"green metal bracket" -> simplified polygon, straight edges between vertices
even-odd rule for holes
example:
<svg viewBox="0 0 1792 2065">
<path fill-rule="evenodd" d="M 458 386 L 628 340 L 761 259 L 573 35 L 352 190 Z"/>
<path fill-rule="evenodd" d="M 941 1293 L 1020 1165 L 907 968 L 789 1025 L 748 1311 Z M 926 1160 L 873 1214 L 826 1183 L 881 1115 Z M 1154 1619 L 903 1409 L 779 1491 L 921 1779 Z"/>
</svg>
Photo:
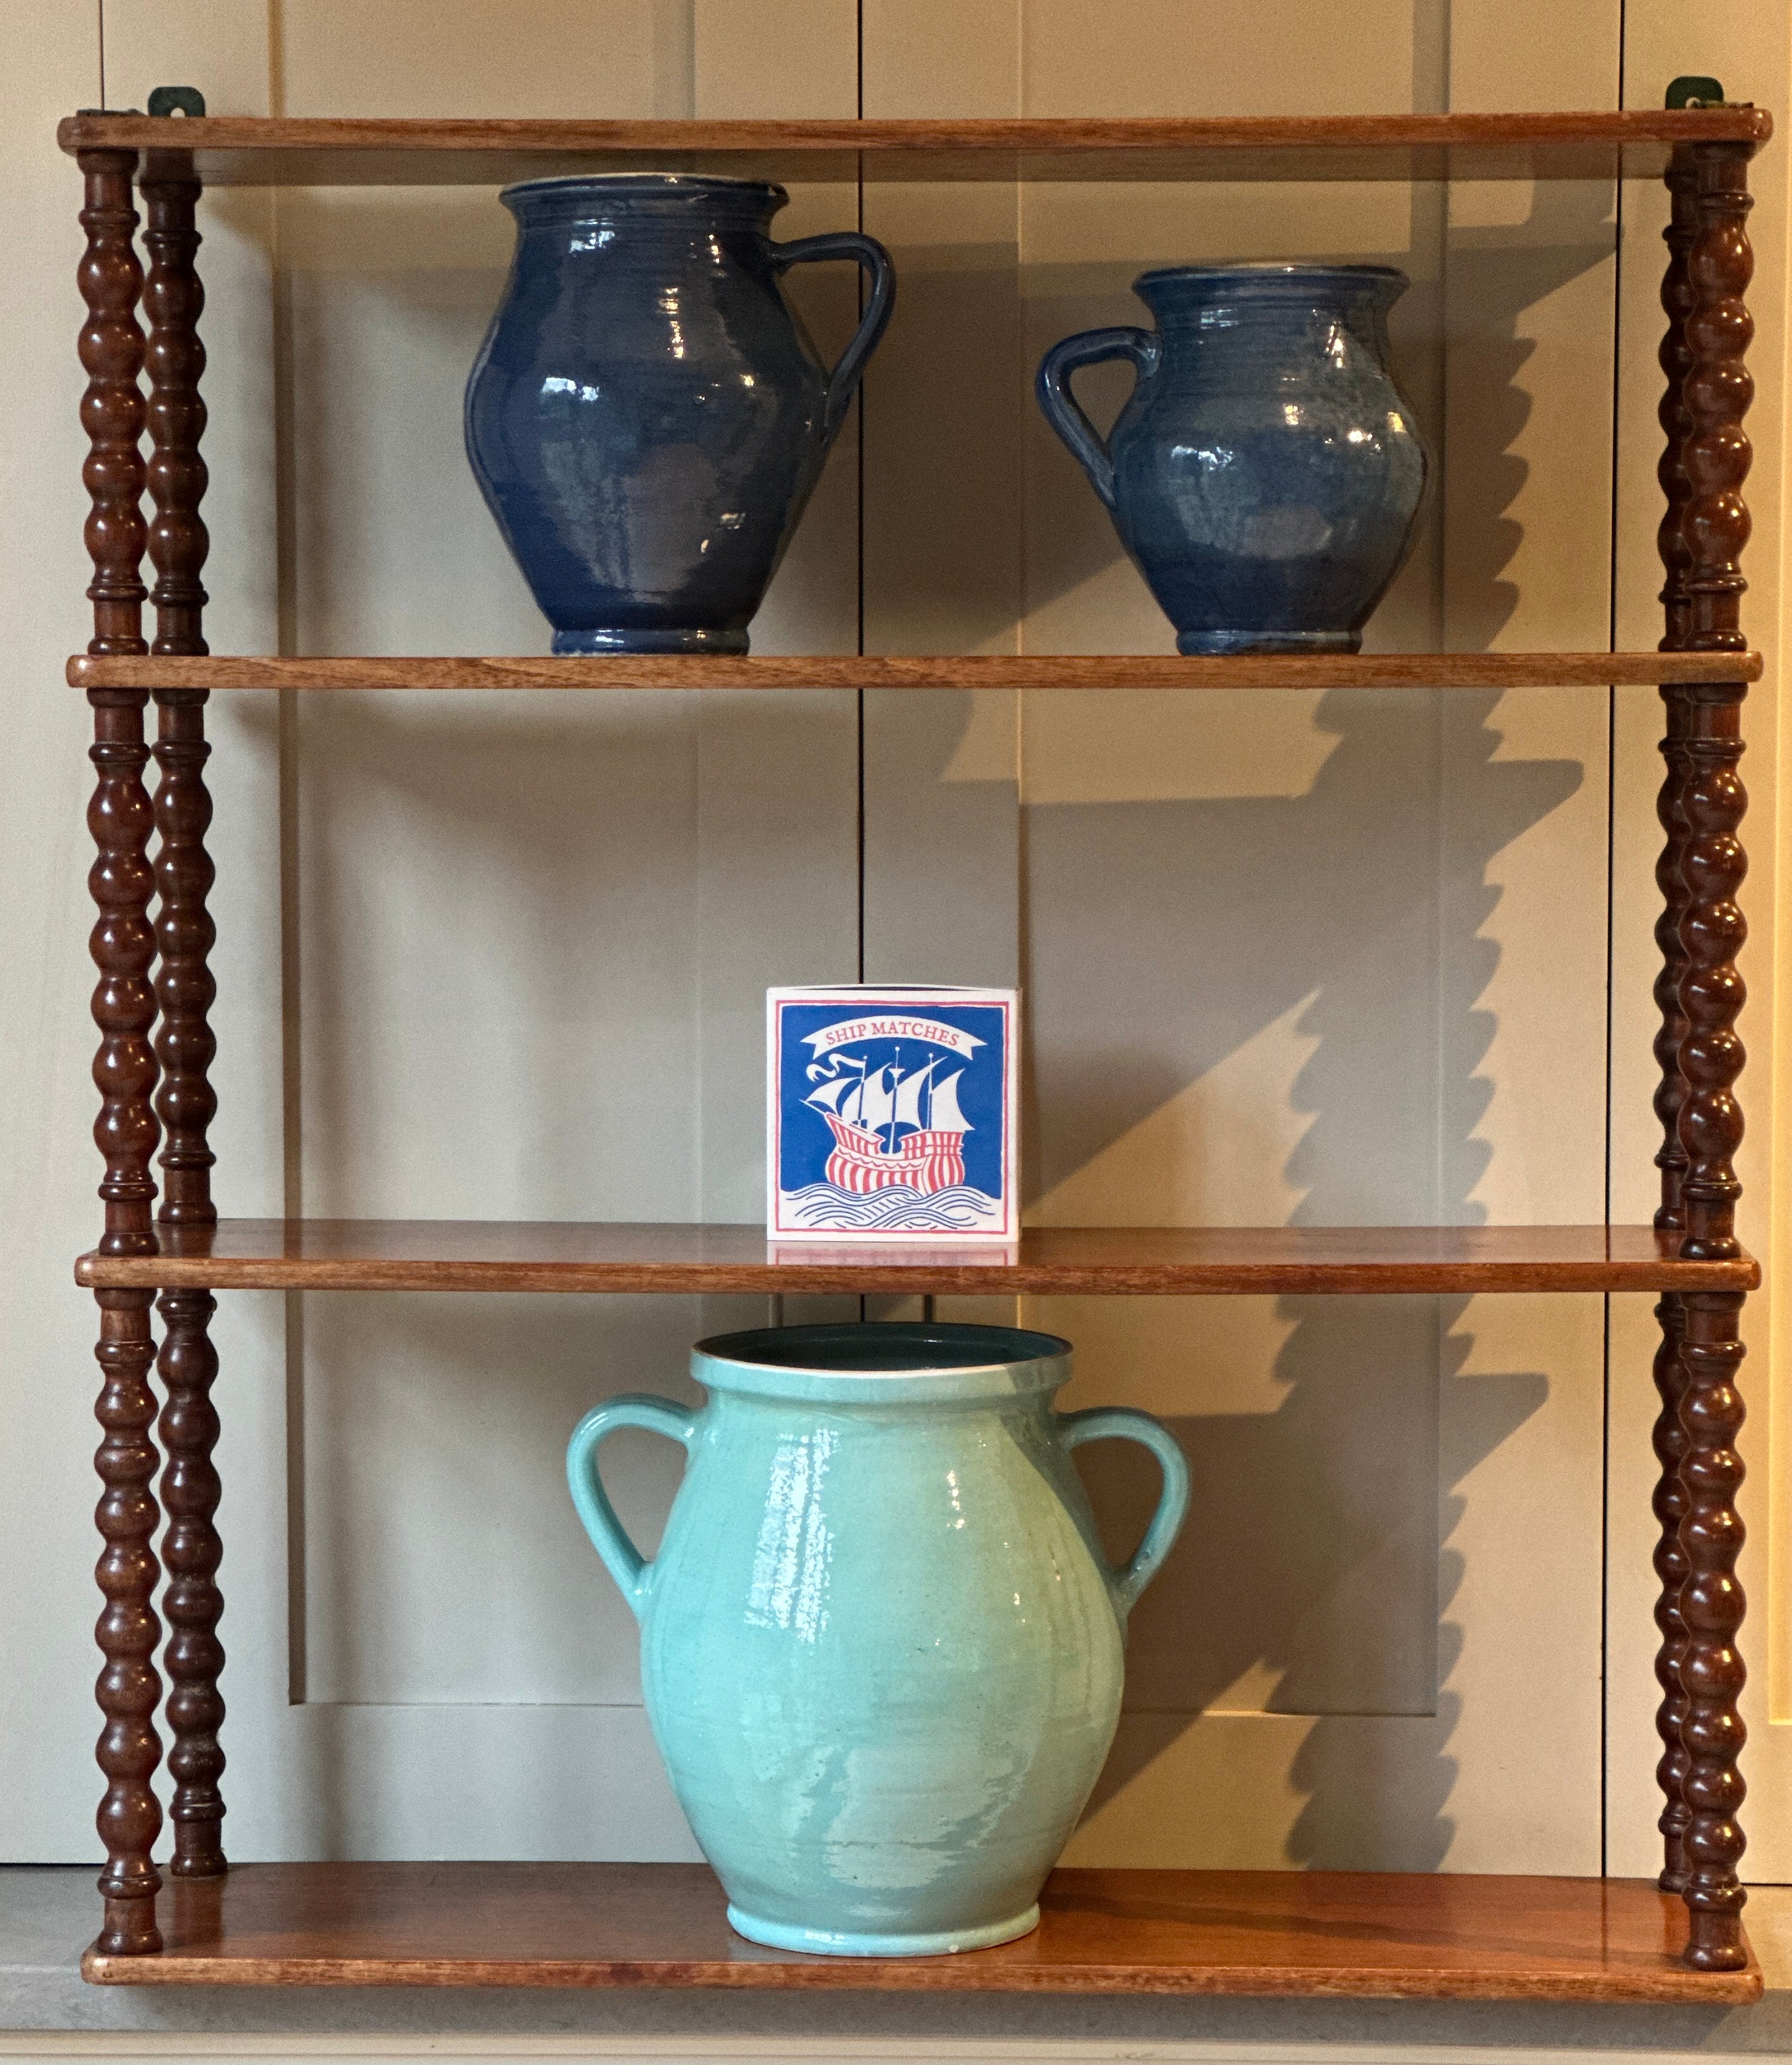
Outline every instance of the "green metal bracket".
<svg viewBox="0 0 1792 2065">
<path fill-rule="evenodd" d="M 1666 90 L 1665 107 L 1669 111 L 1693 107 L 1722 106 L 1726 101 L 1722 83 L 1712 77 L 1684 75 L 1673 79 Z"/>
<path fill-rule="evenodd" d="M 206 113 L 205 99 L 200 91 L 188 86 L 163 86 L 152 90 L 148 98 L 147 111 L 151 117 L 184 116 L 203 119 Z"/>
</svg>

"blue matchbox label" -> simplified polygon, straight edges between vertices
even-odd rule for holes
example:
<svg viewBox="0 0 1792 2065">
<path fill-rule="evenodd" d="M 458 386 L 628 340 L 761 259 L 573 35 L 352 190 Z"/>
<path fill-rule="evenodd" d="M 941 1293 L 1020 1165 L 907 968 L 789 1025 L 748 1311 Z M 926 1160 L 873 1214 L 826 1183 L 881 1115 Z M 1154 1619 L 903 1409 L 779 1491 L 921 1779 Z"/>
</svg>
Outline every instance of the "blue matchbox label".
<svg viewBox="0 0 1792 2065">
<path fill-rule="evenodd" d="M 775 1239 L 889 1241 L 1018 1240 L 1016 995 L 993 989 L 845 987 L 768 992 L 768 1233 Z"/>
</svg>

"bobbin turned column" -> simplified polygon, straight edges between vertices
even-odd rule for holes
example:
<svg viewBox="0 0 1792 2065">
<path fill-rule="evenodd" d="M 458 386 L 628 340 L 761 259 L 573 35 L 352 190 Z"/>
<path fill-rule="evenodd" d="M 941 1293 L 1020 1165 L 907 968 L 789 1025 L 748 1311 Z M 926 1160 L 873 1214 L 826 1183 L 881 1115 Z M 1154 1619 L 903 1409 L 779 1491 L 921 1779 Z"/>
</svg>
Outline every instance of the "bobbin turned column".
<svg viewBox="0 0 1792 2065">
<path fill-rule="evenodd" d="M 1681 1355 L 1686 1320 L 1681 1296 L 1669 1293 L 1655 1307 L 1661 1336 L 1652 1373 L 1662 1404 L 1653 1429 L 1653 1449 L 1661 1469 L 1652 1506 L 1660 1531 L 1653 1565 L 1661 1587 L 1654 1618 L 1661 1637 L 1655 1673 L 1662 1695 L 1657 1713 L 1657 1728 L 1663 1748 L 1656 1774 L 1665 1802 L 1657 1825 L 1664 1839 L 1664 1865 L 1658 1881 L 1664 1892 L 1684 1893 L 1688 1881 L 1684 1839 L 1691 1819 L 1685 1786 L 1690 1763 L 1683 1735 L 1689 1706 L 1681 1675 L 1687 1654 L 1687 1637 L 1680 1602 L 1688 1567 L 1679 1533 L 1687 1506 L 1680 1469 L 1688 1445 L 1680 1416 L 1685 1388 L 1685 1372 Z"/>
<path fill-rule="evenodd" d="M 220 1727 L 225 1710 L 217 1683 L 225 1657 L 216 1633 L 224 1601 L 216 1579 L 223 1549 L 213 1521 L 220 1489 L 212 1459 L 219 1424 L 210 1394 L 218 1363 L 208 1333 L 216 1301 L 203 1289 L 163 1293 L 163 1343 L 158 1367 L 167 1398 L 159 1423 L 167 1461 L 163 1477 L 167 1701 L 176 1876 L 212 1876 L 223 1871 Z M 212 808 L 205 783 L 204 690 L 157 689 L 159 734 L 153 750 L 162 776 L 155 796 L 159 1088 L 155 1104 L 163 1130 L 162 1224 L 176 1227 L 215 1224 L 208 1131 L 216 1107 L 208 1073 L 216 1049 L 208 1016 L 216 992 L 208 961 L 216 935 L 206 903 L 215 872 L 204 843 Z M 200 240 L 193 220 L 200 188 L 186 153 L 151 153 L 141 182 L 149 265 L 143 298 L 147 321 L 149 490 L 155 512 L 148 532 L 159 656 L 204 653 L 202 572 L 209 540 L 199 508 L 208 479 L 200 448 L 207 416 L 199 387 L 206 357 L 196 329 L 204 298 L 194 262 Z"/>
<path fill-rule="evenodd" d="M 153 1659 L 159 1631 L 152 1602 L 156 1583 L 154 1401 L 147 1376 L 154 1354 L 148 1291 L 100 1290 L 102 1388 L 96 1412 L 104 1433 L 95 1462 L 104 1488 L 96 1516 L 105 1544 L 96 1574 L 105 1601 L 96 1631 L 104 1660 L 96 1691 L 105 1719 L 96 1754 L 107 1783 L 97 1819 L 107 1860 L 99 1880 L 106 1913 L 98 1947 L 111 1953 L 148 1953 L 161 1947 L 154 1913 L 159 1880 L 151 1856 L 162 1815 L 150 1781 L 161 1756 L 154 1717 L 160 1687 Z M 146 851 L 153 813 L 141 776 L 147 762 L 142 690 L 91 690 L 97 783 L 87 818 L 98 852 L 89 883 L 99 913 L 90 944 L 99 975 L 92 1011 L 101 1036 L 93 1071 L 102 1101 L 95 1132 L 105 1163 L 103 1254 L 152 1251 L 151 1161 L 159 1134 L 152 1101 L 157 1065 L 150 1038 L 156 1008 L 150 976 L 155 943 L 147 911 L 155 883 Z M 132 245 L 131 152 L 83 152 L 87 246 L 78 278 L 88 313 L 79 348 L 89 380 L 81 410 L 91 448 L 83 472 L 91 503 L 85 538 L 94 568 L 92 653 L 127 656 L 146 652 L 141 630 L 143 467 L 138 449 L 144 416 L 138 382 L 144 344 L 135 312 L 143 277 Z"/>
<path fill-rule="evenodd" d="M 1744 1531 L 1733 1501 L 1744 1472 L 1734 1445 L 1745 1412 L 1735 1380 L 1742 1356 L 1740 1293 L 1687 1293 L 1682 1298 L 1679 1547 L 1685 1570 L 1677 1604 L 1685 1639 L 1681 1656 L 1684 1892 L 1693 1922 L 1687 1961 L 1702 1970 L 1738 1969 L 1746 1962 L 1739 1920 L 1746 1895 L 1736 1871 L 1746 1844 L 1738 1817 L 1746 1789 L 1737 1763 L 1746 1734 L 1737 1706 L 1746 1675 L 1735 1641 L 1746 1604 L 1733 1572 Z M 1680 834 L 1679 1004 L 1677 1226 L 1683 1257 L 1717 1260 L 1737 1256 L 1735 1156 L 1743 1122 L 1733 1087 L 1745 1057 L 1735 1028 L 1745 992 L 1734 962 L 1746 932 L 1736 898 L 1746 866 L 1738 833 L 1747 799 L 1738 774 L 1743 683 L 1681 689 L 1669 754 Z M 1746 236 L 1748 145 L 1683 146 L 1673 172 L 1688 223 L 1681 462 L 1686 481 L 1678 531 L 1684 552 L 1678 596 L 1669 601 L 1669 642 L 1676 649 L 1742 653 L 1740 555 L 1750 531 L 1741 492 L 1751 456 L 1741 422 L 1753 393 L 1743 358 L 1753 328 L 1743 298 L 1753 267 Z"/>
<path fill-rule="evenodd" d="M 1661 1639 L 1655 1671 L 1662 1695 L 1656 1719 L 1664 1749 L 1656 1774 L 1665 1802 L 1658 1825 L 1665 1842 L 1661 1888 L 1677 1893 L 1686 1885 L 1684 1837 L 1690 1816 L 1684 1794 L 1689 1758 L 1681 1735 L 1687 1705 L 1680 1675 L 1685 1651 L 1685 1629 L 1680 1614 L 1680 1594 L 1687 1571 L 1678 1533 L 1686 1503 L 1678 1472 L 1686 1444 L 1679 1416 L 1685 1378 L 1680 1355 L 1685 1319 L 1680 1297 L 1671 1291 L 1655 1307 L 1661 1336 L 1653 1370 L 1661 1404 L 1652 1438 L 1660 1469 L 1653 1506 L 1660 1531 L 1653 1562 L 1660 1587 L 1655 1617 Z M 1683 746 L 1690 725 L 1682 690 L 1664 685 L 1665 773 L 1657 806 L 1665 841 L 1655 870 L 1663 907 L 1654 934 L 1662 960 L 1653 995 L 1661 1019 L 1653 1050 L 1661 1075 L 1653 1103 L 1663 1140 L 1654 1159 L 1661 1173 L 1661 1201 L 1654 1218 L 1658 1229 L 1677 1231 L 1683 1226 L 1679 1192 L 1686 1160 L 1678 1138 L 1678 1115 L 1686 1093 L 1679 1056 L 1686 1028 L 1679 993 L 1686 963 L 1679 932 L 1687 903 L 1681 869 L 1687 834 L 1681 804 L 1689 766 Z M 1658 354 L 1665 385 L 1658 414 L 1665 440 L 1657 474 L 1667 503 L 1657 538 L 1666 578 L 1661 594 L 1667 626 L 1661 650 L 1681 650 L 1688 628 L 1689 557 L 1681 527 L 1690 492 L 1684 461 L 1689 422 L 1682 391 L 1689 358 L 1685 327 L 1693 302 L 1685 263 L 1693 236 L 1692 167 L 1677 157 L 1667 174 L 1673 212 L 1665 236 L 1669 255 L 1660 298 L 1669 323 Z"/>
</svg>

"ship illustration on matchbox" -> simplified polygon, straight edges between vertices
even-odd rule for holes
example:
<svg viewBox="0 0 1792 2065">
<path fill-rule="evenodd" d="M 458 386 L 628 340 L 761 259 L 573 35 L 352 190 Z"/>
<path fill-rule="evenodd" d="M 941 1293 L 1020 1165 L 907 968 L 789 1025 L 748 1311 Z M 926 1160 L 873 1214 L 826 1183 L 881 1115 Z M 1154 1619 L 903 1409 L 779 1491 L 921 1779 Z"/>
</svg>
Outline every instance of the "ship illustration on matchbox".
<svg viewBox="0 0 1792 2065">
<path fill-rule="evenodd" d="M 1017 1243 L 1018 995 L 991 988 L 846 986 L 768 991 L 768 1235 L 779 1239 Z"/>
</svg>

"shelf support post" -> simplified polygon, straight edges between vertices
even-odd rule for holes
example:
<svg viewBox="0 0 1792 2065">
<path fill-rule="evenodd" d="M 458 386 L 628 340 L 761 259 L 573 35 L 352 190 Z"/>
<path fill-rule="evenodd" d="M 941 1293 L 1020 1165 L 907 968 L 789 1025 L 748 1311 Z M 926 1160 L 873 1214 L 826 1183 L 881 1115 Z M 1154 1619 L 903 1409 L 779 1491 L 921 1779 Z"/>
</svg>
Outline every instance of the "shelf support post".
<svg viewBox="0 0 1792 2065">
<path fill-rule="evenodd" d="M 105 1545 L 95 1573 L 105 1601 L 95 1632 L 104 1660 L 95 1691 L 104 1719 L 96 1755 L 107 1783 L 96 1821 L 107 1856 L 99 1883 L 106 1905 L 99 1948 L 116 1954 L 147 1954 L 161 1947 L 154 1913 L 159 1877 L 151 1857 L 162 1816 L 151 1781 L 159 1762 L 155 1529 L 154 1397 L 147 1377 L 154 1355 L 148 1290 L 99 1290 L 101 1390 L 96 1411 L 103 1433 L 95 1463 L 103 1488 L 95 1517 Z M 99 912 L 90 946 L 99 975 L 91 1008 L 101 1036 L 93 1069 L 102 1102 L 94 1134 L 103 1158 L 104 1254 L 153 1251 L 151 1158 L 157 1145 L 152 929 L 148 912 L 155 882 L 147 851 L 153 813 L 145 785 L 144 691 L 91 690 L 96 785 L 87 816 L 97 852 L 89 883 Z M 87 311 L 79 349 L 89 381 L 81 406 L 90 447 L 83 472 L 91 503 L 85 538 L 93 566 L 94 653 L 142 655 L 143 463 L 138 449 L 145 418 L 139 382 L 144 344 L 135 313 L 143 277 L 134 248 L 133 152 L 83 152 L 86 246 L 78 278 Z"/>
<path fill-rule="evenodd" d="M 1746 1675 L 1735 1642 L 1746 1604 L 1734 1570 L 1744 1532 L 1733 1502 L 1744 1472 L 1734 1445 L 1745 1411 L 1735 1380 L 1742 1359 L 1741 1294 L 1695 1292 L 1664 1300 L 1658 1377 L 1665 1407 L 1657 1438 L 1665 1475 L 1659 1490 L 1662 1707 L 1668 1885 L 1684 1893 L 1691 1916 L 1687 1962 L 1704 1970 L 1743 1966 L 1740 1752 L 1746 1736 L 1738 1705 Z M 1746 867 L 1738 833 L 1746 799 L 1738 771 L 1744 682 L 1669 689 L 1664 801 L 1662 1036 L 1663 1200 L 1657 1224 L 1677 1233 L 1683 1258 L 1718 1260 L 1738 1256 L 1734 1155 L 1744 1129 L 1733 1087 L 1745 1057 L 1735 1025 L 1745 996 L 1735 962 L 1746 931 L 1736 899 Z M 1750 530 L 1742 492 L 1751 455 L 1742 421 L 1753 394 L 1744 357 L 1753 329 L 1744 298 L 1753 268 L 1746 232 L 1750 144 L 1705 143 L 1677 148 L 1668 178 L 1674 203 L 1665 300 L 1671 324 L 1661 358 L 1669 386 L 1661 415 L 1669 439 L 1661 474 L 1669 501 L 1662 531 L 1667 650 L 1742 653 L 1740 556 Z"/>
<path fill-rule="evenodd" d="M 227 1869 L 221 1841 L 224 1705 L 218 1683 L 225 1657 L 216 1633 L 224 1602 L 216 1578 L 223 1550 L 214 1521 L 220 1489 L 212 1458 L 219 1426 L 210 1392 L 219 1366 L 208 1330 L 216 1303 L 205 1290 L 170 1290 L 161 1294 L 163 1477 L 167 1700 L 175 1877 L 213 1877 Z M 208 1073 L 216 1049 L 208 1015 L 216 992 L 208 959 L 216 934 L 206 903 L 215 872 L 204 841 L 212 810 L 204 772 L 211 750 L 204 734 L 204 689 L 157 689 L 156 787 L 159 1114 L 163 1130 L 162 1225 L 215 1225 L 208 1132 L 217 1105 Z M 141 180 L 149 266 L 143 291 L 151 451 L 146 479 L 155 511 L 147 543 L 158 576 L 150 598 L 157 615 L 155 655 L 204 654 L 202 572 L 210 541 L 199 509 L 208 479 L 200 446 L 207 418 L 200 386 L 206 356 L 196 329 L 204 299 L 195 261 L 200 240 L 194 218 L 201 188 L 187 152 L 149 153 Z"/>
<path fill-rule="evenodd" d="M 1687 1880 L 1683 1838 L 1690 1817 L 1684 1794 L 1688 1756 L 1681 1736 L 1686 1698 L 1679 1678 L 1686 1646 L 1678 1600 L 1687 1570 L 1678 1534 L 1685 1502 L 1678 1474 L 1686 1441 L 1678 1418 L 1685 1380 L 1680 1354 L 1685 1317 L 1679 1294 L 1669 1291 L 1655 1307 L 1661 1335 L 1653 1372 L 1661 1404 L 1652 1437 L 1660 1469 L 1653 1505 L 1660 1530 L 1653 1562 L 1660 1587 L 1654 1618 L 1661 1636 L 1655 1669 L 1661 1694 L 1656 1723 L 1664 1749 L 1656 1772 L 1665 1803 L 1658 1823 L 1664 1845 L 1661 1889 L 1682 1893 Z M 1653 1049 L 1661 1077 L 1653 1101 L 1663 1139 L 1655 1157 L 1661 1187 L 1655 1225 L 1675 1232 L 1684 1227 L 1680 1194 L 1685 1158 L 1678 1138 L 1678 1115 L 1686 1094 L 1679 1052 L 1687 1028 L 1679 999 L 1685 962 L 1679 932 L 1687 901 L 1682 871 L 1687 832 L 1680 804 L 1687 779 L 1688 706 L 1681 688 L 1664 685 L 1665 772 L 1657 805 L 1665 841 L 1655 871 L 1663 906 L 1654 932 L 1662 962 L 1653 992 L 1661 1020 Z M 1667 175 L 1672 216 L 1664 234 L 1669 256 L 1660 296 L 1668 325 L 1658 353 L 1665 386 L 1658 414 L 1665 442 L 1657 473 L 1666 501 L 1657 539 L 1665 576 L 1661 598 L 1666 616 L 1662 650 L 1683 650 L 1689 625 L 1690 556 L 1681 527 L 1690 493 L 1684 460 L 1689 424 L 1682 390 L 1689 360 L 1685 329 L 1693 304 L 1686 261 L 1694 236 L 1693 166 L 1684 153 L 1675 154 Z"/>
</svg>

